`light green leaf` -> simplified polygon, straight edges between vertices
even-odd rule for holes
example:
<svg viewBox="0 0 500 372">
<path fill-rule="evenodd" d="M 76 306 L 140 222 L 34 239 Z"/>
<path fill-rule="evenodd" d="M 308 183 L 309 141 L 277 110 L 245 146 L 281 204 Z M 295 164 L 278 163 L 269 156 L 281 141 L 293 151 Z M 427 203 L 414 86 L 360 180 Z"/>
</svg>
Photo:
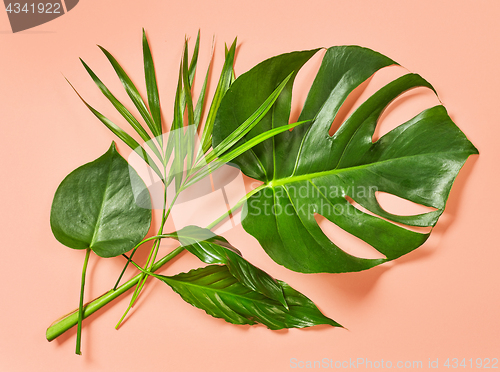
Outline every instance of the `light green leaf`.
<svg viewBox="0 0 500 372">
<path fill-rule="evenodd" d="M 179 71 L 179 75 L 177 87 L 174 104 L 174 117 L 171 130 L 170 130 L 167 142 L 167 152 L 172 148 L 174 156 L 173 162 L 168 174 L 167 185 L 171 183 L 171 181 L 175 179 L 175 189 L 179 190 L 181 185 L 184 168 L 184 162 L 187 150 L 184 145 L 184 136 L 183 121 L 184 105 L 180 102 L 183 94 L 182 89 L 182 81 L 183 61 L 182 59 Z"/>
<path fill-rule="evenodd" d="M 184 247 L 184 248 L 198 257 L 202 261 L 209 264 L 225 264 L 233 276 L 240 282 L 247 287 L 281 303 L 283 306 L 287 307 L 281 286 L 270 276 L 244 259 L 239 251 L 229 243 L 223 237 L 215 235 L 209 230 L 195 226 L 187 226 L 169 236 L 179 241 Z"/>
<path fill-rule="evenodd" d="M 261 121 L 269 111 L 279 97 L 292 75 L 292 73 L 287 76 L 261 105 L 240 125 L 231 133 L 213 148 L 213 154 L 219 156 L 226 152 L 231 147 L 235 145 L 238 141 Z M 212 161 L 207 156 L 207 162 Z"/>
<path fill-rule="evenodd" d="M 197 66 L 198 56 L 199 56 L 200 36 L 200 30 L 198 30 L 197 38 L 196 40 L 192 58 L 189 65 L 189 73 L 188 71 L 189 79 L 189 83 L 191 87 L 193 84 L 195 74 Z"/>
<path fill-rule="evenodd" d="M 243 143 L 237 147 L 229 151 L 215 160 L 212 156 L 213 152 L 209 153 L 206 159 L 211 161 L 208 164 L 193 168 L 193 173 L 185 185 L 186 188 L 214 172 L 221 167 L 231 162 L 235 158 L 262 142 L 278 134 L 289 130 L 295 127 L 310 122 L 308 121 L 303 121 L 272 129 L 257 136 Z"/>
<path fill-rule="evenodd" d="M 225 61 L 219 80 L 207 117 L 200 141 L 201 143 L 201 149 L 203 153 L 206 153 L 211 146 L 213 125 L 222 99 L 229 88 L 231 83 L 236 44 L 237 40 L 235 39 L 229 51 L 226 55 Z M 264 98 L 262 102 L 266 99 Z"/>
<path fill-rule="evenodd" d="M 118 126 L 87 103 L 80 95 L 69 81 L 68 82 L 78 96 L 90 111 L 109 129 L 119 138 L 141 157 L 155 172 L 162 179 L 162 173 L 156 165 L 154 161 L 150 156 L 145 150 L 144 148 L 140 146 L 138 142 L 134 139 L 126 132 Z"/>
<path fill-rule="evenodd" d="M 144 184 L 137 174 L 118 153 L 114 142 L 107 152 L 99 158 L 78 168 L 68 175 L 60 184 L 55 194 L 51 210 L 50 221 L 52 230 L 57 240 L 68 247 L 76 249 L 85 249 L 90 248 L 98 255 L 102 257 L 115 257 L 128 251 L 138 244 L 147 233 L 151 222 L 151 210 L 140 208 L 136 202 L 135 195 L 140 195 L 142 199 L 139 204 L 144 205 L 151 204 L 149 194 Z"/>
<path fill-rule="evenodd" d="M 152 150 L 159 160 L 162 160 L 162 157 L 158 149 L 153 142 L 151 138 L 147 132 L 137 120 L 123 104 L 118 100 L 116 98 L 109 90 L 86 63 L 81 59 L 80 60 L 95 83 L 101 91 L 117 110 L 127 121 L 132 127 L 139 135 L 148 145 Z M 87 105 L 91 111 L 95 114 L 94 110 Z"/>
<path fill-rule="evenodd" d="M 160 103 L 158 90 L 156 78 L 156 74 L 151 52 L 148 41 L 146 35 L 144 28 L 143 30 L 143 54 L 144 64 L 145 80 L 147 91 L 148 101 L 149 107 L 153 120 L 155 124 L 156 132 L 160 134 L 164 131 L 162 129 L 161 112 Z M 161 136 L 159 136 L 160 144 L 161 142 Z"/>
<path fill-rule="evenodd" d="M 141 115 L 144 120 L 151 131 L 154 137 L 161 137 L 161 130 L 154 121 L 150 113 L 147 108 L 145 103 L 137 89 L 129 77 L 117 61 L 106 49 L 101 46 L 99 46 L 110 62 L 126 91 L 129 96 Z"/>
</svg>

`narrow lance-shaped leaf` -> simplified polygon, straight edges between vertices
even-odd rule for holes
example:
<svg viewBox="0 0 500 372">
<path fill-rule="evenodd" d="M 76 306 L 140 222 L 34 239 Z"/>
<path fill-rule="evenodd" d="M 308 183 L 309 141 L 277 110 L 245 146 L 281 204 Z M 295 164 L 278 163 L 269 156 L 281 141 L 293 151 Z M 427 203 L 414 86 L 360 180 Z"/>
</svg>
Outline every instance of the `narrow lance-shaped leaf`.
<svg viewBox="0 0 500 372">
<path fill-rule="evenodd" d="M 235 75 L 234 71 L 234 67 L 233 66 L 232 71 L 230 85 L 233 83 L 236 78 Z M 229 52 L 226 42 L 225 44 L 225 56 L 227 59 Z"/>
<path fill-rule="evenodd" d="M 237 39 L 235 39 L 226 57 L 219 81 L 213 98 L 201 137 L 201 149 L 202 153 L 206 153 L 211 146 L 213 125 L 222 99 L 229 88 L 231 81 L 236 45 Z"/>
<path fill-rule="evenodd" d="M 297 126 L 309 123 L 309 121 L 303 121 L 272 129 L 258 135 L 240 145 L 216 159 L 205 165 L 193 168 L 193 172 L 190 179 L 186 182 L 185 187 L 186 188 L 207 176 L 226 164 L 228 164 L 234 159 L 258 144 L 280 133 L 291 130 Z"/>
<path fill-rule="evenodd" d="M 186 67 L 187 71 L 186 72 L 186 80 L 191 88 L 192 87 L 196 71 L 199 51 L 199 32 L 198 35 L 192 57 L 191 61 L 189 63 L 188 50 L 188 40 L 186 37 L 183 53 L 183 63 Z M 180 101 L 184 115 L 184 109 L 188 103 L 187 100 L 189 99 L 188 94 L 191 96 L 191 89 L 188 93 L 184 88 L 181 93 L 181 97 Z M 192 102 L 192 96 L 191 99 Z"/>
<path fill-rule="evenodd" d="M 181 61 L 180 69 L 174 105 L 174 117 L 171 129 L 168 138 L 167 151 L 170 147 L 173 150 L 174 156 L 173 162 L 168 174 L 167 185 L 171 183 L 171 181 L 175 179 L 175 189 L 179 190 L 181 185 L 184 168 L 184 161 L 186 153 L 186 149 L 184 145 L 183 147 L 184 141 L 183 118 L 183 107 L 181 102 L 182 88 L 182 77 L 183 61 Z"/>
<path fill-rule="evenodd" d="M 183 90 L 186 103 L 188 126 L 194 128 L 194 115 L 193 102 L 191 90 L 191 85 L 189 76 L 188 63 L 188 54 L 187 50 L 188 48 L 187 39 L 185 43 L 184 56 L 182 66 L 182 70 Z M 188 169 L 192 166 L 192 163 L 194 155 L 194 136 L 190 135 L 190 133 L 185 133 L 184 140 L 184 147 L 186 155 L 186 161 Z"/>
<path fill-rule="evenodd" d="M 430 108 L 373 142 L 372 138 L 381 113 L 396 98 L 407 90 L 417 87 L 434 88 L 426 81 L 416 74 L 408 74 L 388 84 L 359 106 L 331 137 L 328 133 L 332 123 L 344 101 L 353 90 L 378 70 L 396 62 L 372 50 L 355 46 L 328 48 L 298 120 L 311 120 L 308 124 L 302 125 L 290 132 L 286 131 L 254 147 L 233 161 L 247 175 L 263 182 L 260 190 L 248 199 L 243 212 L 246 216 L 242 223 L 245 230 L 257 238 L 268 254 L 277 262 L 292 270 L 303 272 L 344 272 L 364 270 L 404 255 L 423 244 L 429 235 L 412 231 L 395 223 L 411 226 L 434 226 L 444 209 L 453 181 L 469 155 L 476 154 L 477 150 L 451 120 L 443 106 Z M 238 78 L 226 94 L 220 106 L 213 132 L 214 147 L 223 141 L 273 90 L 281 79 L 292 71 L 298 71 L 297 62 L 305 52 L 295 52 L 274 57 L 263 62 Z M 381 259 L 365 259 L 348 254 L 329 239 L 322 231 L 315 218 L 316 213 L 323 216 L 346 231 L 369 244 L 387 258 Z M 249 140 L 272 128 L 287 125 L 290 115 L 291 89 L 289 85 L 266 118 L 243 138 Z M 386 192 L 415 203 L 434 208 L 431 212 L 416 215 L 402 216 L 388 213 L 378 204 L 376 191 Z M 349 198 L 375 214 L 368 214 L 351 205 Z"/>
<path fill-rule="evenodd" d="M 145 149 L 140 146 L 138 142 L 134 139 L 127 133 L 87 103 L 76 90 L 70 82 L 68 82 L 78 96 L 90 111 L 109 129 L 119 138 L 140 156 L 155 172 L 161 179 L 163 175 L 156 165 L 154 161 L 145 150 Z"/>
<path fill-rule="evenodd" d="M 161 136 L 161 129 L 157 126 L 147 108 L 145 103 L 137 89 L 123 69 L 114 57 L 103 47 L 99 46 L 99 47 L 107 57 L 123 85 L 127 93 L 136 107 L 149 128 L 155 138 Z"/>
<path fill-rule="evenodd" d="M 303 328 L 321 324 L 325 324 L 337 327 L 342 327 L 338 323 L 322 314 L 312 301 L 283 282 L 278 283 L 283 287 L 286 302 L 289 306 L 289 311 L 277 301 L 271 299 L 241 284 L 230 272 L 226 266 L 212 265 L 203 268 L 169 277 L 158 275 L 153 275 L 168 284 L 187 302 L 203 310 L 208 314 L 234 324 L 251 324 L 260 323 L 271 329 L 276 330 L 286 328 Z"/>
<path fill-rule="evenodd" d="M 194 112 L 194 125 L 198 128 L 201 122 L 201 117 L 203 109 L 205 105 L 206 89 L 207 89 L 208 79 L 210 71 L 211 66 L 212 58 L 211 58 L 209 63 L 203 84 L 196 105 Z"/>
<path fill-rule="evenodd" d="M 113 105 L 117 110 L 127 121 L 132 127 L 147 144 L 158 158 L 160 160 L 162 160 L 162 156 L 156 146 L 147 132 L 138 121 L 130 112 L 109 90 L 86 63 L 81 59 L 80 60 L 84 67 L 100 90 Z"/>
<path fill-rule="evenodd" d="M 193 120 L 194 113 L 192 96 L 191 89 L 191 85 L 189 77 L 188 64 L 188 43 L 186 39 L 184 50 L 184 56 L 182 60 L 182 77 L 183 91 L 186 103 L 188 121 L 188 125 L 193 125 L 194 118 Z M 181 106 L 184 108 L 184 105 Z"/>
<path fill-rule="evenodd" d="M 178 240 L 184 247 L 184 248 L 198 257 L 202 261 L 209 264 L 225 264 L 233 276 L 240 282 L 247 287 L 281 303 L 284 307 L 288 308 L 283 294 L 283 290 L 279 284 L 270 276 L 244 259 L 239 251 L 227 242 L 223 237 L 214 235 L 210 230 L 194 226 L 187 226 L 169 236 Z"/>
<path fill-rule="evenodd" d="M 280 95 L 293 74 L 289 74 L 261 105 L 257 108 L 258 109 L 230 134 L 214 147 L 212 155 L 207 157 L 207 161 L 209 161 L 217 155 L 221 155 L 234 145 L 253 128 L 260 122 L 269 111 Z"/>
<path fill-rule="evenodd" d="M 231 160 L 242 152 L 241 149 L 245 148 L 247 150 L 265 140 L 283 131 L 288 130 L 304 122 L 292 124 L 286 127 L 278 128 L 270 131 L 255 139 L 252 139 L 248 144 L 243 141 L 243 145 L 239 146 L 231 151 L 230 154 L 225 154 L 224 159 L 221 155 L 237 143 L 247 133 L 253 129 L 272 107 L 292 75 L 288 75 L 281 83 L 252 115 L 248 118 L 220 143 L 205 157 L 204 161 L 206 165 L 191 168 L 189 173 L 190 179 L 185 185 L 185 188 L 203 178 L 222 166 L 227 162 Z M 214 163 L 214 161 L 218 155 L 220 160 Z M 201 158 L 197 161 L 200 163 Z"/>
<path fill-rule="evenodd" d="M 159 133 L 158 139 L 161 145 L 162 122 L 161 119 L 161 112 L 159 96 L 156 78 L 156 74 L 151 52 L 148 41 L 146 35 L 144 28 L 143 30 L 143 54 L 144 64 L 145 80 L 147 91 L 148 101 L 150 112 L 156 128 L 156 133 Z"/>
<path fill-rule="evenodd" d="M 198 30 L 198 31 L 192 58 L 189 64 L 189 73 L 188 71 L 189 78 L 189 82 L 192 87 L 194 79 L 194 78 L 197 66 L 198 58 L 199 54 L 200 38 L 200 30 Z"/>
</svg>

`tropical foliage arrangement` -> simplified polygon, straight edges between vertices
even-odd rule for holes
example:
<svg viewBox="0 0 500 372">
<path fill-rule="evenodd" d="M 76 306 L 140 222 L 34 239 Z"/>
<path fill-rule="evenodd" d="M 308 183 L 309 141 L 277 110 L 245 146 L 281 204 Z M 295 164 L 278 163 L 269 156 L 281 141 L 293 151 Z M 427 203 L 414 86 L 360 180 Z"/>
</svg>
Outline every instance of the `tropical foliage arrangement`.
<svg viewBox="0 0 500 372">
<path fill-rule="evenodd" d="M 116 59 L 105 49 L 101 47 L 141 117 L 136 117 L 121 103 L 82 59 L 83 66 L 101 91 L 141 139 L 142 144 L 82 99 L 95 116 L 136 153 L 161 180 L 164 192 L 161 223 L 156 235 L 145 238 L 151 226 L 151 199 L 145 184 L 112 144 L 106 153 L 94 161 L 77 168 L 64 179 L 55 193 L 50 219 L 52 230 L 57 240 L 70 248 L 86 250 L 82 274 L 79 308 L 51 325 L 45 336 L 50 341 L 78 324 L 76 353 L 80 354 L 82 320 L 130 289 L 135 288 L 129 306 L 118 323 L 118 327 L 151 276 L 168 285 L 186 301 L 211 315 L 235 324 L 263 324 L 271 329 L 300 328 L 323 324 L 340 327 L 339 323 L 323 315 L 311 300 L 285 283 L 275 279 L 243 258 L 239 250 L 210 230 L 239 208 L 243 208 L 242 226 L 255 237 L 273 260 L 291 270 L 306 273 L 339 273 L 365 270 L 406 254 L 423 244 L 431 233 L 418 233 L 406 227 L 433 227 L 444 210 L 452 184 L 468 156 L 479 152 L 453 122 L 442 105 L 429 108 L 373 142 L 377 122 L 385 108 L 405 91 L 418 87 L 434 88 L 419 75 L 409 73 L 384 86 L 359 106 L 340 126 L 333 135 L 329 134 L 332 123 L 350 93 L 380 69 L 397 63 L 380 53 L 358 46 L 337 46 L 327 49 L 297 121 L 289 124 L 293 83 L 298 72 L 320 49 L 287 53 L 268 59 L 236 78 L 233 69 L 236 41 L 225 51 L 225 61 L 211 104 L 206 103 L 210 64 L 197 99 L 192 93 L 199 52 L 200 34 L 189 59 L 187 39 L 180 65 L 172 121 L 168 132 L 162 117 L 154 64 L 146 35 L 143 30 L 144 73 L 147 96 L 145 100 Z M 246 175 L 262 183 L 237 203 L 229 212 L 206 227 L 190 226 L 167 233 L 163 229 L 180 194 L 226 164 L 236 166 Z M 91 251 L 101 257 L 126 256 L 126 264 L 113 289 L 84 306 L 85 273 Z M 384 255 L 384 259 L 365 259 L 348 254 L 325 235 L 314 218 L 317 213 L 367 243 Z M 384 192 L 434 209 L 418 215 L 398 215 L 389 213 L 381 207 L 374 192 L 359 192 L 359 188 Z M 172 276 L 159 275 L 154 273 L 182 251 L 187 251 L 209 265 Z M 145 266 L 138 265 L 132 258 L 140 245 L 153 241 Z M 181 245 L 158 260 L 161 239 L 176 239 Z M 131 265 L 139 269 L 136 276 L 120 285 L 122 274 Z M 175 191 L 173 197 L 168 198 L 166 189 L 172 185 Z"/>
</svg>

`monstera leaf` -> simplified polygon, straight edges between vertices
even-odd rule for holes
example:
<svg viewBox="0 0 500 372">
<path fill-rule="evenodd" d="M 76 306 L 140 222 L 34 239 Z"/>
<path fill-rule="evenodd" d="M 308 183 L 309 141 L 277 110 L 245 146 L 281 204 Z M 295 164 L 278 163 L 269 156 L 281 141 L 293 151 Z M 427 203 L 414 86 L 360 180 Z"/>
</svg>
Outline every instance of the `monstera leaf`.
<svg viewBox="0 0 500 372">
<path fill-rule="evenodd" d="M 426 87 L 433 90 L 432 86 L 419 75 L 407 74 L 386 85 L 364 102 L 340 127 L 333 136 L 329 135 L 330 126 L 349 93 L 380 69 L 396 62 L 372 50 L 355 46 L 331 47 L 327 50 L 298 120 L 311 120 L 308 123 L 278 135 L 256 146 L 232 161 L 247 175 L 265 183 L 248 200 L 244 208 L 243 227 L 258 240 L 267 253 L 278 263 L 298 272 L 347 272 L 364 270 L 404 255 L 424 243 L 430 234 L 411 231 L 403 226 L 434 226 L 444 209 L 453 181 L 469 155 L 478 153 L 476 149 L 450 118 L 442 105 L 430 108 L 373 142 L 372 138 L 380 115 L 390 102 L 407 90 L 418 87 Z M 293 72 L 292 77 L 273 107 L 261 123 L 241 140 L 248 141 L 267 130 L 288 124 L 290 114 L 292 85 L 295 74 L 318 50 L 285 54 L 266 60 L 238 78 L 226 94 L 221 104 L 214 126 L 213 145 L 217 145 L 255 110 L 285 77 Z M 382 259 L 364 259 L 348 254 L 330 240 L 322 231 L 314 217 L 319 214 L 370 245 L 387 257 Z M 428 213 L 406 216 L 390 214 L 381 207 L 376 198 L 377 190 L 435 209 Z M 354 207 L 352 200 L 372 213 L 366 213 Z"/>
</svg>

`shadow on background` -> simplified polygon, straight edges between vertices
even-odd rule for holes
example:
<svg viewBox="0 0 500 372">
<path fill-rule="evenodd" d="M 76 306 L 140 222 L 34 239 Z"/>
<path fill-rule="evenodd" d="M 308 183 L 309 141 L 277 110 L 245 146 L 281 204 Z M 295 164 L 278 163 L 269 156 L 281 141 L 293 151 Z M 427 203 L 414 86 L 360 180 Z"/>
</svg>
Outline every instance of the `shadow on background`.
<svg viewBox="0 0 500 372">
<path fill-rule="evenodd" d="M 44 1 L 32 1 L 28 3 L 22 2 L 14 2 L 10 0 L 4 0 L 5 9 L 7 13 L 13 34 L 14 33 L 32 28 L 48 22 L 61 16 L 73 9 L 78 4 L 79 0 L 51 0 L 50 2 Z"/>
</svg>

